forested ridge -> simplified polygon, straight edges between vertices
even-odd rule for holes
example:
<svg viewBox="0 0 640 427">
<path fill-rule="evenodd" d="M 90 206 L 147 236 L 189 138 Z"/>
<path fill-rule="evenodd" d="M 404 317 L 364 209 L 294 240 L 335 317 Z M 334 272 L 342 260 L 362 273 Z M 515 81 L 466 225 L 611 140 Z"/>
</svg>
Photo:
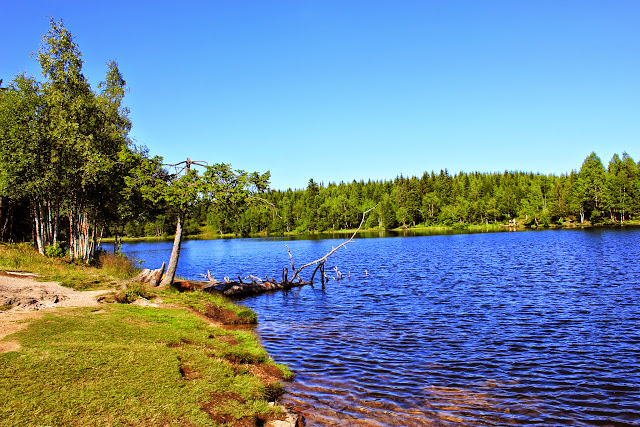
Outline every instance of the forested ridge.
<svg viewBox="0 0 640 427">
<path fill-rule="evenodd" d="M 450 174 L 446 169 L 437 172 L 424 173 L 421 177 L 398 177 L 393 180 L 359 181 L 323 184 L 310 179 L 306 189 L 272 190 L 260 196 L 269 202 L 253 204 L 242 209 L 220 210 L 203 205 L 196 210 L 187 225 L 187 234 L 197 234 L 204 229 L 213 234 L 250 235 L 260 233 L 280 234 L 289 232 L 302 233 L 353 229 L 359 224 L 362 212 L 373 206 L 378 206 L 367 218 L 365 228 L 392 229 L 400 227 L 434 226 L 464 227 L 469 225 L 514 224 L 532 227 L 559 226 L 573 224 L 620 224 L 640 218 L 640 166 L 626 153 L 613 156 L 606 167 L 596 153 L 590 153 L 579 168 L 567 174 L 553 175 L 525 172 L 483 173 L 479 172 Z M 173 223 L 171 211 L 166 211 L 150 221 L 133 221 L 127 224 L 127 234 L 131 236 L 161 236 L 171 231 L 166 225 Z"/>
<path fill-rule="evenodd" d="M 92 260 L 104 236 L 114 237 L 116 250 L 122 236 L 175 236 L 173 260 L 178 260 L 181 234 L 236 235 L 304 233 L 353 229 L 359 225 L 363 212 L 375 207 L 366 218 L 365 229 L 387 229 L 432 226 L 465 227 L 471 225 L 563 226 L 569 224 L 621 224 L 640 219 L 640 166 L 627 153 L 615 154 L 606 165 L 592 152 L 576 170 L 557 176 L 529 172 L 473 173 L 426 172 L 420 177 L 398 177 L 393 180 L 359 181 L 323 184 L 310 179 L 305 189 L 268 190 L 269 174 L 230 169 L 230 165 L 199 163 L 187 159 L 178 165 L 165 165 L 161 156 L 152 157 L 146 147 L 134 145 L 128 136 L 132 125 L 123 101 L 128 88 L 116 62 L 108 61 L 105 79 L 94 90 L 82 72 L 83 58 L 71 32 L 53 19 L 37 55 L 44 81 L 20 73 L 4 87 L 0 79 L 0 241 L 31 241 L 42 254 L 57 255 L 68 253 L 70 259 Z"/>
</svg>

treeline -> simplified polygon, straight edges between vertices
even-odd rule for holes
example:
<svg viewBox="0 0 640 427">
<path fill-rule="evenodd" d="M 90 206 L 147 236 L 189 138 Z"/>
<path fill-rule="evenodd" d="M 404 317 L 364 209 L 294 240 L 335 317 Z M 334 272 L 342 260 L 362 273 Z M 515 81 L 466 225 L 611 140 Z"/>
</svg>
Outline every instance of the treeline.
<svg viewBox="0 0 640 427">
<path fill-rule="evenodd" d="M 170 217 L 173 225 L 171 232 L 177 235 L 166 276 L 171 283 L 179 255 L 181 238 L 186 217 L 203 206 L 238 213 L 251 203 L 247 201 L 250 195 L 262 192 L 268 187 L 269 174 L 249 173 L 239 170 L 233 171 L 227 163 L 212 165 L 184 160 L 172 170 L 158 156 L 150 157 L 147 148 L 133 145 L 128 135 L 132 125 L 123 99 L 128 89 L 115 61 L 108 62 L 105 79 L 94 91 L 84 75 L 82 56 L 72 34 L 59 22 L 52 20 L 50 31 L 45 35 L 37 56 L 45 80 L 39 81 L 24 74 L 16 75 L 5 88 L 0 79 L 0 242 L 32 241 L 42 255 L 61 256 L 67 253 L 71 260 L 93 261 L 103 236 L 114 235 L 116 250 L 122 235 L 131 230 L 131 224 L 144 223 L 165 226 L 161 218 Z"/>
<path fill-rule="evenodd" d="M 32 241 L 42 254 L 68 253 L 70 259 L 92 260 L 103 236 L 114 236 L 116 249 L 122 236 L 160 236 L 202 233 L 247 235 L 265 233 L 332 231 L 357 228 L 363 212 L 375 206 L 364 227 L 382 229 L 438 225 L 462 227 L 473 224 L 507 224 L 511 222 L 533 226 L 545 226 L 567 222 L 620 223 L 640 219 L 640 166 L 628 154 L 616 155 L 605 166 L 595 152 L 589 155 L 578 170 L 558 176 L 519 172 L 450 174 L 446 169 L 416 177 L 399 177 L 394 180 L 320 184 L 311 179 L 306 189 L 280 191 L 268 189 L 269 175 L 233 170 L 226 164 L 199 164 L 188 159 L 171 170 L 159 156 L 151 157 L 146 148 L 133 145 L 129 137 L 131 125 L 123 99 L 128 89 L 115 61 L 108 62 L 105 80 L 94 90 L 83 74 L 81 52 L 62 22 L 53 21 L 37 54 L 44 81 L 20 74 L 4 88 L 0 79 L 0 241 Z M 175 239 L 172 260 L 178 260 L 180 238 Z"/>
<path fill-rule="evenodd" d="M 640 219 L 640 166 L 626 153 L 613 156 L 606 167 L 596 153 L 591 153 L 578 170 L 557 176 L 522 172 L 450 174 L 446 169 L 436 173 L 425 173 L 420 177 L 398 177 L 391 181 L 365 181 L 323 185 L 310 180 L 306 189 L 281 191 L 272 190 L 262 196 L 266 202 L 252 204 L 236 216 L 205 205 L 196 210 L 187 224 L 188 234 L 197 234 L 204 229 L 216 234 L 249 235 L 259 233 L 270 233 L 332 231 L 357 228 L 364 211 L 373 206 L 378 206 L 366 219 L 365 228 L 392 229 L 400 227 L 433 226 L 463 227 L 471 225 L 516 223 L 520 225 L 540 227 L 561 225 L 569 222 L 599 224 L 621 224 L 633 219 Z M 132 236 L 160 236 L 171 233 L 171 213 L 166 213 L 146 222 L 132 222 L 127 225 L 126 233 Z"/>
</svg>

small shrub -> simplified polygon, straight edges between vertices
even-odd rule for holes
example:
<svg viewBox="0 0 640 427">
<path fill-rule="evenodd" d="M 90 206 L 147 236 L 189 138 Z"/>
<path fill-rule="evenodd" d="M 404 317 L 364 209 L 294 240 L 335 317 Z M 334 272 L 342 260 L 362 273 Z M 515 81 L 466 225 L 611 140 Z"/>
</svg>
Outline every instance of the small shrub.
<svg viewBox="0 0 640 427">
<path fill-rule="evenodd" d="M 187 221 L 183 229 L 183 234 L 186 236 L 198 235 L 200 233 L 200 229 L 199 224 L 195 221 Z"/>
<path fill-rule="evenodd" d="M 47 257 L 54 258 L 60 258 L 64 256 L 65 254 L 65 250 L 57 243 L 53 245 L 49 245 L 45 247 L 45 253 Z"/>
<path fill-rule="evenodd" d="M 240 320 L 241 325 L 242 324 L 256 324 L 257 322 L 257 315 L 254 311 L 250 309 L 245 307 L 246 308 L 243 308 L 237 312 L 237 316 Z"/>
<path fill-rule="evenodd" d="M 604 219 L 602 215 L 602 212 L 598 210 L 593 210 L 591 213 L 590 217 L 590 221 L 595 224 L 596 223 L 600 223 L 604 221 Z"/>
<path fill-rule="evenodd" d="M 266 400 L 270 402 L 274 402 L 284 394 L 285 390 L 281 383 L 277 380 L 266 385 L 264 390 L 263 395 Z"/>
<path fill-rule="evenodd" d="M 127 288 L 120 291 L 116 293 L 115 298 L 116 302 L 128 304 L 133 302 L 140 297 L 147 299 L 155 298 L 156 294 L 151 291 L 148 286 L 138 283 L 133 283 L 129 285 L 128 284 Z"/>
<path fill-rule="evenodd" d="M 552 221 L 552 220 L 549 214 L 546 213 L 541 216 L 540 222 L 545 228 L 549 227 Z"/>
</svg>

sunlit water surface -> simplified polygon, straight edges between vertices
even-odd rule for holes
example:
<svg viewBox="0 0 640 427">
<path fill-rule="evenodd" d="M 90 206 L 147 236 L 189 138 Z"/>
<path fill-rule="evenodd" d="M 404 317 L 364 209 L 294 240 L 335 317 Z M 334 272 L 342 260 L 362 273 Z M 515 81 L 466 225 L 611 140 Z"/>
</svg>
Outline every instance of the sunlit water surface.
<svg viewBox="0 0 640 427">
<path fill-rule="evenodd" d="M 297 374 L 282 401 L 303 411 L 309 425 L 415 426 L 432 425 L 640 425 L 640 230 L 626 228 L 357 239 L 328 259 L 327 275 L 336 265 L 345 276 L 350 272 L 352 279 L 245 298 L 241 302 L 259 312 L 258 334 L 274 360 L 288 365 Z M 226 239 L 186 241 L 177 274 L 194 280 L 209 269 L 216 278 L 266 274 L 278 278 L 290 263 L 285 244 L 290 248 L 297 266 L 322 256 L 343 240 Z M 171 242 L 126 244 L 124 250 L 154 268 L 169 257 Z"/>
</svg>

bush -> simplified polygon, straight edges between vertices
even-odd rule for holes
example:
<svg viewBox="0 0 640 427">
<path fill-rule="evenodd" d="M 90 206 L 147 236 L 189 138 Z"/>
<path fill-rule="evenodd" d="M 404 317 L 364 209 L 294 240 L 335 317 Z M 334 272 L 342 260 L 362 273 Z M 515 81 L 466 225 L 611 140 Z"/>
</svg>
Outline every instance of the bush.
<svg viewBox="0 0 640 427">
<path fill-rule="evenodd" d="M 102 250 L 96 253 L 96 265 L 106 273 L 115 277 L 122 278 L 132 278 L 138 274 L 138 269 L 136 266 L 136 261 L 129 258 L 125 255 L 120 253 L 110 253 Z"/>
<path fill-rule="evenodd" d="M 285 393 L 285 389 L 279 381 L 275 381 L 266 385 L 263 392 L 263 396 L 267 401 L 272 402 L 276 401 L 278 399 Z"/>
<path fill-rule="evenodd" d="M 599 223 L 603 222 L 604 218 L 603 220 L 602 212 L 598 210 L 593 210 L 591 213 L 590 217 L 590 221 L 595 224 L 595 223 Z"/>
<path fill-rule="evenodd" d="M 183 230 L 183 234 L 186 236 L 190 236 L 197 235 L 201 232 L 200 231 L 199 225 L 197 221 L 191 221 L 187 220 L 185 224 Z"/>
<path fill-rule="evenodd" d="M 122 290 L 117 293 L 114 298 L 116 302 L 128 304 L 133 302 L 140 297 L 147 299 L 152 299 L 157 295 L 148 288 L 149 287 L 139 283 L 132 283 Z"/>
<path fill-rule="evenodd" d="M 45 253 L 47 257 L 56 258 L 60 258 L 64 256 L 65 254 L 65 250 L 57 243 L 53 245 L 49 245 L 45 247 Z"/>
</svg>

